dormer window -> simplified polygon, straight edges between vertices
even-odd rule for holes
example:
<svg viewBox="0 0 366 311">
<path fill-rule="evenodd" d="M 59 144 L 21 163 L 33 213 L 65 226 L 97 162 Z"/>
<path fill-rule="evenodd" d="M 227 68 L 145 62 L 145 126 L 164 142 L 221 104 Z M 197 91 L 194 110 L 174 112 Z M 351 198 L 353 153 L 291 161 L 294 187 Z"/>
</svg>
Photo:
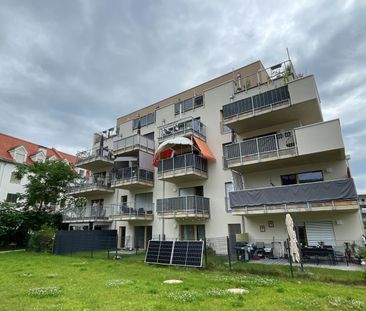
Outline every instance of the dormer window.
<svg viewBox="0 0 366 311">
<path fill-rule="evenodd" d="M 28 154 L 26 149 L 22 146 L 20 146 L 11 151 L 10 152 L 13 157 L 14 160 L 18 163 L 22 163 L 26 162 L 26 158 Z"/>
<path fill-rule="evenodd" d="M 34 154 L 31 158 L 33 162 L 44 162 L 46 158 L 46 157 L 45 153 L 41 150 L 42 151 L 38 151 L 35 155 Z"/>
</svg>

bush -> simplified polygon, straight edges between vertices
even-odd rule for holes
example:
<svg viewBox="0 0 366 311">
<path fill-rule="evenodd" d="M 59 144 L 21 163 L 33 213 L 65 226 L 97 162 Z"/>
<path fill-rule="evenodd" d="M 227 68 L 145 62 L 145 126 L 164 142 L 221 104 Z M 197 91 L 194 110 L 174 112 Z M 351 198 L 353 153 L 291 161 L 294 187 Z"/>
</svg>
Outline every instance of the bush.
<svg viewBox="0 0 366 311">
<path fill-rule="evenodd" d="M 33 251 L 40 252 L 52 252 L 54 239 L 56 233 L 54 228 L 45 226 L 38 231 L 33 232 L 29 241 L 28 245 L 28 249 Z"/>
</svg>

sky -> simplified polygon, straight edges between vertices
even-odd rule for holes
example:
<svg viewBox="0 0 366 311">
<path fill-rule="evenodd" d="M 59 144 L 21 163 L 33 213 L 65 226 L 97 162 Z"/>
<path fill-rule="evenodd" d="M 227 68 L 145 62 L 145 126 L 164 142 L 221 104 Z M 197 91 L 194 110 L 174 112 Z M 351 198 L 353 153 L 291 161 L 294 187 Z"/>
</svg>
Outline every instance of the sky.
<svg viewBox="0 0 366 311">
<path fill-rule="evenodd" d="M 366 117 L 366 1 L 331 0 L 327 1 L 250 1 L 242 0 L 158 1 L 100 1 L 0 0 L 0 132 L 72 153 L 90 147 L 94 133 L 114 126 L 118 117 L 148 105 L 259 59 L 268 67 L 287 59 L 286 47 L 289 51 L 297 73 L 315 74 L 325 120 L 340 118 L 347 154 L 351 155 L 350 163 L 359 193 L 366 192 Z"/>
</svg>

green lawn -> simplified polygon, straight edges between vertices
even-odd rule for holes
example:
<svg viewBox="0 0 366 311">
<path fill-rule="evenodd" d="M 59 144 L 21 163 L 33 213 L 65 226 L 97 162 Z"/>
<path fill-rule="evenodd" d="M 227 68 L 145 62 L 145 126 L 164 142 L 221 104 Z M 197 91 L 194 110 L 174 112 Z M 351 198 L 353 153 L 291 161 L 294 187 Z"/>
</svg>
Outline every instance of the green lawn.
<svg viewBox="0 0 366 311">
<path fill-rule="evenodd" d="M 366 310 L 366 287 L 359 285 L 347 285 L 336 283 L 324 283 L 309 279 L 318 274 L 326 280 L 336 274 L 335 280 L 354 283 L 362 277 L 360 272 L 351 273 L 331 270 L 313 270 L 305 277 L 292 280 L 286 277 L 287 273 L 284 267 L 266 267 L 239 263 L 234 265 L 234 272 L 225 271 L 219 263 L 212 264 L 210 270 L 184 268 L 148 265 L 144 264 L 142 256 L 130 256 L 118 261 L 103 259 L 47 255 L 24 252 L 0 254 L 0 310 L 196 310 L 288 310 Z M 226 289 L 234 287 L 247 288 L 249 293 L 239 296 L 226 293 Z M 168 279 L 182 279 L 184 284 L 168 285 L 161 282 Z M 248 273 L 261 273 L 261 275 L 254 275 Z M 220 271 L 215 271 L 216 265 Z"/>
</svg>

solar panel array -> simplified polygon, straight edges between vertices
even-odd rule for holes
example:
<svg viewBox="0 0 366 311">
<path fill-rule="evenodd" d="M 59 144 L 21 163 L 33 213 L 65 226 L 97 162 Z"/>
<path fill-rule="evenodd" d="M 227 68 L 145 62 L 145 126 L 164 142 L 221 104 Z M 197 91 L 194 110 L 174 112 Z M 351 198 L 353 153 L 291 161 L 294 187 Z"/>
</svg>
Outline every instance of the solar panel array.
<svg viewBox="0 0 366 311">
<path fill-rule="evenodd" d="M 189 266 L 194 267 L 202 267 L 203 245 L 203 241 L 160 241 L 150 240 L 148 246 L 145 258 L 145 263 L 159 264 L 168 265 Z"/>
</svg>

